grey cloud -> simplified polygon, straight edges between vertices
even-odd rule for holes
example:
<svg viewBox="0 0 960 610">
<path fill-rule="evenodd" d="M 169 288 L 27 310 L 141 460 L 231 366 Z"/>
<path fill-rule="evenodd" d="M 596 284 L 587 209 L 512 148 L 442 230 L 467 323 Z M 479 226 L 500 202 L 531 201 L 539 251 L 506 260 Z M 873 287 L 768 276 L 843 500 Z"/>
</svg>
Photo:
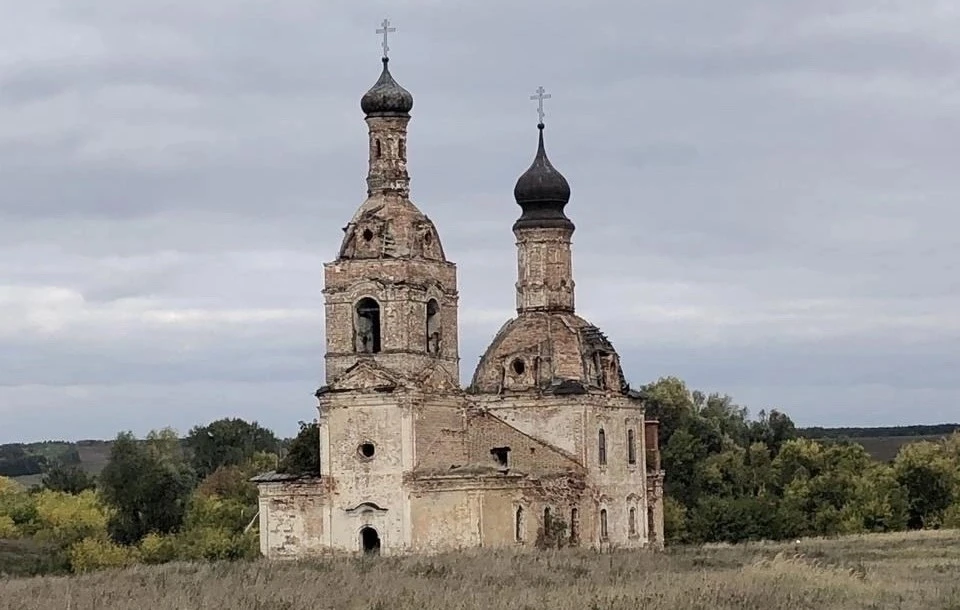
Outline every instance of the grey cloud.
<svg viewBox="0 0 960 610">
<path fill-rule="evenodd" d="M 960 47 L 954 20 L 929 2 L 760 2 L 623 2 L 355 3 L 294 0 L 270 7 L 217 0 L 202 3 L 105 0 L 90 6 L 49 0 L 26 4 L 0 0 L 17 29 L 0 24 L 0 58 L 0 87 L 0 370 L 0 441 L 63 435 L 107 436 L 122 428 L 181 427 L 235 412 L 292 433 L 297 420 L 313 417 L 311 394 L 322 373 L 322 263 L 336 255 L 343 225 L 363 199 L 367 143 L 358 98 L 378 77 L 377 37 L 371 32 L 386 11 L 397 26 L 391 70 L 416 98 L 409 147 L 414 200 L 438 225 L 447 255 L 459 265 L 463 378 L 468 379 L 478 356 L 514 306 L 513 183 L 532 160 L 537 138 L 529 92 L 541 83 L 554 94 L 547 107 L 547 151 L 574 188 L 568 212 L 577 225 L 574 260 L 580 312 L 608 331 L 635 385 L 676 373 L 696 387 L 727 392 L 753 408 L 781 404 L 803 424 L 886 424 L 949 419 L 960 392 L 954 379 L 959 241 L 954 237 L 957 141 L 953 64 Z"/>
</svg>

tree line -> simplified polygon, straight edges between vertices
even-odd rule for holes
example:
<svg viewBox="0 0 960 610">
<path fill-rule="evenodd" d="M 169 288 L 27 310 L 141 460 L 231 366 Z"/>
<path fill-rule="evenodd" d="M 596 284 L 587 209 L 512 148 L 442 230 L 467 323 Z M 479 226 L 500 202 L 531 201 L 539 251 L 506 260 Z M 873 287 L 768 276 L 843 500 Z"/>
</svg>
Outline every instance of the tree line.
<svg viewBox="0 0 960 610">
<path fill-rule="evenodd" d="M 235 560 L 258 556 L 257 491 L 250 478 L 267 470 L 303 473 L 318 471 L 319 441 L 316 424 L 301 423 L 301 433 L 288 444 L 257 423 L 228 418 L 193 428 L 183 440 L 171 429 L 152 431 L 141 440 L 128 432 L 120 433 L 112 444 L 108 463 L 97 477 L 90 476 L 80 465 L 56 462 L 47 470 L 40 484 L 27 491 L 8 478 L 0 477 L 0 541 L 16 541 L 18 556 L 41 555 L 44 559 L 28 565 L 0 565 L 0 572 L 77 572 L 139 563 L 162 563 L 175 560 Z"/>
<path fill-rule="evenodd" d="M 642 389 L 646 397 L 648 416 L 659 419 L 662 459 L 665 472 L 665 530 L 670 543 L 733 542 L 947 527 L 960 528 L 960 432 L 936 442 L 926 441 L 903 445 L 893 460 L 886 463 L 872 459 L 863 446 L 849 439 L 815 440 L 801 437 L 791 419 L 779 410 L 762 411 L 750 419 L 747 409 L 735 404 L 729 396 L 689 391 L 680 379 L 665 378 Z"/>
<path fill-rule="evenodd" d="M 681 380 L 669 377 L 639 388 L 647 402 L 647 415 L 660 421 L 661 463 L 666 472 L 665 529 L 669 544 L 745 541 L 960 526 L 960 432 L 941 440 L 905 444 L 891 462 L 873 461 L 862 446 L 848 438 L 817 440 L 802 437 L 790 417 L 778 410 L 760 411 L 754 418 L 728 396 L 690 391 Z M 67 570 L 78 572 L 102 567 L 184 560 L 248 559 L 258 555 L 257 490 L 249 478 L 267 470 L 301 474 L 319 474 L 319 436 L 316 423 L 301 422 L 299 434 L 289 442 L 280 441 L 269 429 L 238 419 L 224 419 L 191 429 L 182 440 L 173 429 L 152 431 L 142 440 L 125 431 L 112 442 L 108 464 L 95 479 L 78 465 L 58 462 L 48 468 L 40 485 L 26 491 L 9 479 L 0 478 L 0 572 L 11 570 L 2 564 L 4 540 L 44 546 L 46 556 L 58 559 L 39 563 L 36 571 Z"/>
</svg>

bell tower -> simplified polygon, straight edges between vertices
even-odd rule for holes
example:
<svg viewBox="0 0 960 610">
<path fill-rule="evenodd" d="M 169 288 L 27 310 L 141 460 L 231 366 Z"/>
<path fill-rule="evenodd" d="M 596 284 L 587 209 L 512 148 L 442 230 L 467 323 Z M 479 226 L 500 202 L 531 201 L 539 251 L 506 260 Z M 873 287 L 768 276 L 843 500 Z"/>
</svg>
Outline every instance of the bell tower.
<svg viewBox="0 0 960 610">
<path fill-rule="evenodd" d="M 459 380 L 456 265 L 446 260 L 436 226 L 410 201 L 410 180 L 407 170 L 407 130 L 414 97 L 395 81 L 389 69 L 385 25 L 381 76 L 360 101 L 368 128 L 367 198 L 344 228 L 342 245 L 335 261 L 325 264 L 326 384 L 331 384 L 359 362 L 368 362 L 401 378 L 419 382 L 440 366 L 450 380 Z"/>
<path fill-rule="evenodd" d="M 513 225 L 518 251 L 517 312 L 521 314 L 536 312 L 549 312 L 574 313 L 575 307 L 571 241 L 575 226 L 563 211 L 571 195 L 569 184 L 562 174 L 554 168 L 547 156 L 544 143 L 543 100 L 551 97 L 540 86 L 531 98 L 538 101 L 538 148 L 532 164 L 516 183 L 514 191 L 515 200 L 522 210 L 522 215 Z"/>
</svg>

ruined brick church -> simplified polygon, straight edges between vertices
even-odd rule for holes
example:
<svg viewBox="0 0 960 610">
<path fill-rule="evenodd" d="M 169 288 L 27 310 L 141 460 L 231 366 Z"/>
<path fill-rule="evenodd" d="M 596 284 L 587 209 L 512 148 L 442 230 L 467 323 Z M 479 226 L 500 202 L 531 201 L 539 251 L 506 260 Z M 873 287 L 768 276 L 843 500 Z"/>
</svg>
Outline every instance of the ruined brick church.
<svg viewBox="0 0 960 610">
<path fill-rule="evenodd" d="M 446 259 L 437 227 L 410 199 L 407 133 L 414 98 L 393 79 L 384 56 L 381 77 L 360 101 L 369 130 L 368 196 L 346 225 L 340 251 L 324 270 L 326 339 L 325 384 L 318 390 L 321 474 L 308 477 L 268 473 L 257 477 L 261 553 L 270 558 L 301 557 L 328 552 L 428 553 L 471 547 L 503 547 L 551 543 L 594 548 L 661 548 L 663 543 L 663 472 L 660 467 L 657 422 L 644 419 L 644 401 L 626 383 L 617 352 L 603 333 L 575 312 L 571 241 L 575 226 L 564 210 L 570 198 L 569 184 L 546 157 L 542 113 L 534 162 L 516 181 L 513 194 L 521 212 L 512 227 L 517 243 L 516 317 L 505 322 L 480 360 L 469 387 L 461 388 L 458 345 L 458 298 L 456 265 Z"/>
</svg>

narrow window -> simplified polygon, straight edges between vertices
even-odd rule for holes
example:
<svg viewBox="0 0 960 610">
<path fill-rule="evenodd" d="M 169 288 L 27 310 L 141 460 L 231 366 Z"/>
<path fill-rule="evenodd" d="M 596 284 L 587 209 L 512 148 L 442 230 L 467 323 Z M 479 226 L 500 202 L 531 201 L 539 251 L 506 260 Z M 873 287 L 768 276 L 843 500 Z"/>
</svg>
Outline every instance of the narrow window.
<svg viewBox="0 0 960 610">
<path fill-rule="evenodd" d="M 551 519 L 551 512 L 549 507 L 545 507 L 544 510 L 543 516 L 544 528 L 545 532 L 549 530 Z"/>
<path fill-rule="evenodd" d="M 378 138 L 375 142 L 375 158 L 380 159 L 382 155 L 382 146 L 381 142 Z"/>
<path fill-rule="evenodd" d="M 427 304 L 426 309 L 426 338 L 427 352 L 431 354 L 439 354 L 440 350 L 439 308 L 438 302 L 434 299 L 430 299 Z"/>
<path fill-rule="evenodd" d="M 605 541 L 608 537 L 607 516 L 607 509 L 601 509 L 600 514 L 600 537 L 601 541 Z"/>
<path fill-rule="evenodd" d="M 406 139 L 400 139 L 399 142 L 399 157 L 402 161 L 406 159 L 405 140 Z"/>
<path fill-rule="evenodd" d="M 636 510 L 633 506 L 629 510 L 629 535 L 636 535 Z"/>
<path fill-rule="evenodd" d="M 522 542 L 523 538 L 523 507 L 517 507 L 515 518 L 515 540 L 518 542 Z"/>
<path fill-rule="evenodd" d="M 628 463 L 632 465 L 636 464 L 636 454 L 635 437 L 635 433 L 633 429 L 629 429 L 627 434 L 628 452 Z"/>
<path fill-rule="evenodd" d="M 571 543 L 577 543 L 579 539 L 579 516 L 577 508 L 572 508 L 571 511 L 570 539 Z"/>
<path fill-rule="evenodd" d="M 499 447 L 491 449 L 491 453 L 499 466 L 503 468 L 509 468 L 509 457 L 510 447 Z"/>
<path fill-rule="evenodd" d="M 647 536 L 648 541 L 653 541 L 657 539 L 656 533 L 655 522 L 654 510 L 652 506 L 647 508 L 647 522 L 648 520 L 647 529 L 648 529 Z"/>
<path fill-rule="evenodd" d="M 376 300 L 367 297 L 360 300 L 356 306 L 356 343 L 355 348 L 358 353 L 379 353 L 381 349 L 381 316 L 380 307 Z"/>
<path fill-rule="evenodd" d="M 598 434 L 598 461 L 601 466 L 606 465 L 607 461 L 605 433 L 601 427 Z"/>
</svg>

